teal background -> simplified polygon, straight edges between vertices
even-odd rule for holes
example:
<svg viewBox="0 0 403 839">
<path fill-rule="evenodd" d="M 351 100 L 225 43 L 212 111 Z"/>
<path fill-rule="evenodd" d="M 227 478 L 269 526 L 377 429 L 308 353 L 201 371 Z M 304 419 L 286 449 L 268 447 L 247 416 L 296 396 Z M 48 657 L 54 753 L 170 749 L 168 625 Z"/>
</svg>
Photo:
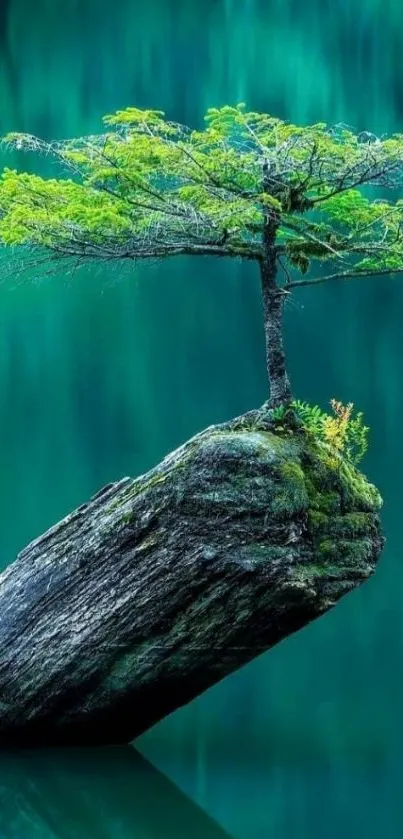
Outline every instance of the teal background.
<svg viewBox="0 0 403 839">
<path fill-rule="evenodd" d="M 363 467 L 384 496 L 383 522 L 388 541 L 376 576 L 341 602 L 336 609 L 229 678 L 140 738 L 136 746 L 215 819 L 217 826 L 199 824 L 200 811 L 190 809 L 176 836 L 221 836 L 219 825 L 237 838 L 309 839 L 362 836 L 395 839 L 403 833 L 401 789 L 403 733 L 403 648 L 401 531 L 403 296 L 401 281 L 381 279 L 298 291 L 286 310 L 286 346 L 295 395 L 325 407 L 331 397 L 356 403 L 371 427 L 371 446 Z M 9 270 L 9 255 L 1 256 L 0 287 L 0 561 L 3 568 L 23 546 L 109 481 L 146 471 L 166 453 L 203 427 L 261 404 L 266 396 L 264 349 L 258 279 L 251 266 L 185 258 L 139 269 L 97 267 L 51 278 L 34 272 L 22 281 Z M 99 131 L 101 115 L 130 104 L 164 109 L 171 118 L 198 125 L 206 108 L 239 101 L 294 121 L 343 121 L 360 130 L 403 131 L 403 10 L 400 0 L 156 0 L 139 4 L 133 0 L 0 0 L 0 133 L 18 129 L 54 139 Z M 180 816 L 184 798 L 163 794 L 153 780 L 140 782 L 141 768 L 129 769 L 127 758 L 106 753 L 98 756 L 105 775 L 100 788 L 92 758 L 37 757 L 36 762 L 0 757 L 0 837 L 166 837 L 167 814 Z M 150 819 L 115 804 L 125 792 L 149 802 Z M 17 164 L 45 171 L 43 162 L 26 157 Z M 17 162 L 3 151 L 2 162 L 14 166 Z M 102 801 L 109 817 L 99 816 Z"/>
</svg>

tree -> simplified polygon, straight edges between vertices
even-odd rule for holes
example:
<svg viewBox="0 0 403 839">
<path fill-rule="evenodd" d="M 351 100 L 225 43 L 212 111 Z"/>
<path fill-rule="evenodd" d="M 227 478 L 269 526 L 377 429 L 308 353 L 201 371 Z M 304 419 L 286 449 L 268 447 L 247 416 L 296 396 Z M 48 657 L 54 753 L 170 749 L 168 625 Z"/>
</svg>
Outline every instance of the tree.
<svg viewBox="0 0 403 839">
<path fill-rule="evenodd" d="M 230 257 L 255 261 L 259 268 L 262 292 L 270 400 L 268 407 L 287 406 L 293 401 L 283 347 L 282 320 L 285 297 L 298 287 L 335 280 L 403 273 L 403 201 L 393 195 L 403 182 L 403 134 L 381 139 L 367 132 L 357 134 L 344 125 L 328 127 L 324 122 L 301 128 L 265 114 L 246 112 L 244 104 L 208 109 L 203 130 L 195 130 L 165 119 L 163 112 L 130 108 L 105 117 L 105 133 L 61 142 L 46 142 L 28 134 L 12 133 L 4 139 L 12 147 L 46 153 L 62 166 L 66 176 L 50 179 L 5 168 L 0 182 L 0 242 L 34 252 L 34 260 L 69 261 L 78 264 L 88 260 L 156 259 L 180 255 Z M 373 188 L 378 188 L 381 197 L 373 197 Z"/>
<path fill-rule="evenodd" d="M 129 109 L 105 118 L 106 130 L 102 135 L 49 144 L 27 134 L 11 134 L 5 139 L 12 147 L 46 153 L 62 168 L 61 178 L 47 178 L 6 169 L 0 180 L 0 242 L 33 254 L 34 263 L 80 264 L 88 260 L 157 259 L 183 254 L 247 259 L 258 264 L 262 289 L 270 397 L 267 411 L 254 411 L 199 433 L 144 476 L 110 484 L 28 546 L 1 575 L 0 584 L 0 746 L 127 742 L 243 664 L 316 618 L 374 572 L 383 543 L 378 511 L 382 502 L 377 491 L 354 467 L 367 448 L 361 413 L 352 419 L 352 406 L 333 401 L 334 417 L 293 399 L 283 350 L 282 317 L 285 298 L 297 287 L 321 281 L 402 272 L 401 201 L 371 200 L 363 191 L 366 187 L 395 188 L 401 184 L 403 142 L 399 136 L 384 140 L 321 124 L 302 129 L 262 114 L 248 113 L 240 106 L 208 110 L 205 130 L 195 131 L 166 120 L 161 112 Z M 286 415 L 302 423 L 297 432 L 282 420 Z"/>
</svg>

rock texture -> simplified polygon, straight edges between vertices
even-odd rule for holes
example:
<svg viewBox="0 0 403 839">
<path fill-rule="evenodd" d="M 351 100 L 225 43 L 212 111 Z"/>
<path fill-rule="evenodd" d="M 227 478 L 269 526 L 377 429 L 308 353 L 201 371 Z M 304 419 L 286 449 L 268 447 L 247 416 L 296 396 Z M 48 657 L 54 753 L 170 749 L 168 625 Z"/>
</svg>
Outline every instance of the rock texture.
<svg viewBox="0 0 403 839">
<path fill-rule="evenodd" d="M 378 517 L 380 494 L 359 472 L 301 431 L 277 432 L 254 412 L 235 421 L 207 429 L 164 459 L 156 468 L 136 479 L 126 478 L 105 488 L 27 547 L 0 577 L 0 746 L 126 743 L 239 667 L 328 610 L 345 594 L 372 575 L 383 544 Z"/>
</svg>

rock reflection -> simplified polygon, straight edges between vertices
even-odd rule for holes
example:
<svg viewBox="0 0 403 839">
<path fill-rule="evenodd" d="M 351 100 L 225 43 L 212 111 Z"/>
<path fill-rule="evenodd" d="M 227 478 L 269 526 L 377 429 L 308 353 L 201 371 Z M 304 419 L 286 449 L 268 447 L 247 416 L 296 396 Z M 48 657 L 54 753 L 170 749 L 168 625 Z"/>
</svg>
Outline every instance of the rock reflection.
<svg viewBox="0 0 403 839">
<path fill-rule="evenodd" d="M 129 746 L 104 749 L 76 749 L 2 753 L 0 757 L 0 836 L 4 839 L 97 839 L 229 839 L 229 835 L 200 808 L 178 789 L 167 777 L 157 770 L 133 748 Z"/>
</svg>

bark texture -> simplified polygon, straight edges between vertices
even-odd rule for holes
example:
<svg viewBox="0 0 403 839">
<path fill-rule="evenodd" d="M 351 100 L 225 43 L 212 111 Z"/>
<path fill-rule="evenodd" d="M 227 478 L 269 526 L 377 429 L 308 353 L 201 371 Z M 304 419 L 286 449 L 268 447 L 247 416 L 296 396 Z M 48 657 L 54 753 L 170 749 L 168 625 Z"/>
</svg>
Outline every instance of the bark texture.
<svg viewBox="0 0 403 839">
<path fill-rule="evenodd" d="M 339 598 L 372 575 L 383 543 L 378 520 L 379 494 L 351 465 L 333 460 L 327 449 L 298 432 L 276 432 L 255 411 L 228 424 L 209 428 L 164 459 L 156 468 L 135 480 L 127 478 L 108 486 L 28 546 L 0 576 L 0 746 L 126 743 L 239 667 L 331 608 Z"/>
<path fill-rule="evenodd" d="M 266 356 L 267 373 L 270 392 L 269 406 L 274 408 L 280 405 L 288 405 L 292 400 L 292 393 L 286 365 L 286 360 L 283 339 L 283 312 L 285 296 L 284 290 L 278 287 L 275 280 L 276 271 L 274 247 L 270 258 L 260 263 L 260 269 L 265 334 Z"/>
</svg>

